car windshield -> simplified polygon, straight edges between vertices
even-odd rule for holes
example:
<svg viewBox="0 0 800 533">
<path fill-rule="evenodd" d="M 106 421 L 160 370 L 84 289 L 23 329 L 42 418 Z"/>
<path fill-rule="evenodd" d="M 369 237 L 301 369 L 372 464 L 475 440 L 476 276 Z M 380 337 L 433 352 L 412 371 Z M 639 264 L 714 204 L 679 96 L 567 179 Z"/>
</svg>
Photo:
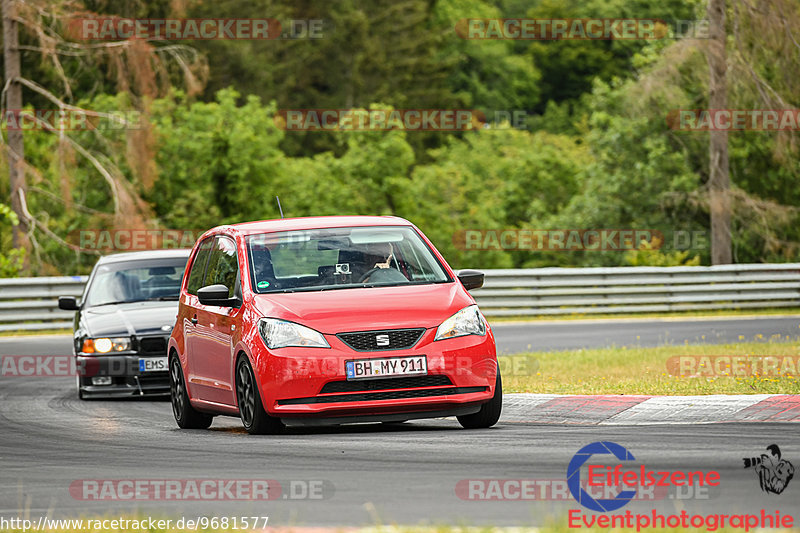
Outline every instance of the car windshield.
<svg viewBox="0 0 800 533">
<path fill-rule="evenodd" d="M 259 234 L 247 236 L 251 281 L 257 293 L 307 291 L 382 286 L 439 283 L 452 281 L 430 249 L 415 230 L 409 227 L 361 227 L 320 229 Z"/>
<path fill-rule="evenodd" d="M 180 287 L 187 258 L 178 257 L 108 263 L 97 266 L 86 295 L 85 306 L 93 306 L 153 300 L 177 300 L 180 293 Z"/>
</svg>

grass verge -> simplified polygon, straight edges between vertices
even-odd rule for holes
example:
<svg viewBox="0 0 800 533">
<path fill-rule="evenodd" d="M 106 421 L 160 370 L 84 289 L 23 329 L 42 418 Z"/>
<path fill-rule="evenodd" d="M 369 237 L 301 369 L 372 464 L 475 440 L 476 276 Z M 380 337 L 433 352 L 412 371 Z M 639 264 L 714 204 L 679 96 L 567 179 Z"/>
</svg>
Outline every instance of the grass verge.
<svg viewBox="0 0 800 533">
<path fill-rule="evenodd" d="M 666 346 L 651 348 L 631 347 L 542 352 L 499 356 L 505 392 L 567 394 L 705 395 L 716 394 L 800 394 L 800 383 L 798 363 L 800 359 L 800 346 L 794 343 L 780 342 L 743 342 L 733 344 Z M 734 370 L 722 363 L 723 375 L 710 375 L 714 369 L 708 367 L 708 362 L 698 358 L 695 372 L 683 377 L 673 367 L 674 376 L 668 367 L 668 360 L 682 356 L 772 356 L 777 368 L 764 374 L 759 363 L 755 366 L 753 375 L 735 375 Z"/>
<path fill-rule="evenodd" d="M 24 330 L 4 331 L 0 332 L 0 338 L 5 337 L 28 336 L 63 335 L 72 335 L 72 329 L 48 329 L 46 330 Z"/>
</svg>

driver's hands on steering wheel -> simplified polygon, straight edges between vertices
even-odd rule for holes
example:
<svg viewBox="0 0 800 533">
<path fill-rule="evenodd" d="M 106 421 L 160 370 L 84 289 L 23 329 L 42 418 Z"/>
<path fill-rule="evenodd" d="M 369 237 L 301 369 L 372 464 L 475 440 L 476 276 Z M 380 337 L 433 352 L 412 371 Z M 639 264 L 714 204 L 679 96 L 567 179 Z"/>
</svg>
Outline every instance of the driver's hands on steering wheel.
<svg viewBox="0 0 800 533">
<path fill-rule="evenodd" d="M 378 261 L 374 263 L 373 267 L 362 275 L 359 280 L 360 283 L 368 282 L 371 275 L 378 270 L 391 268 L 391 262 L 394 257 L 393 248 L 391 243 L 381 244 L 383 243 L 375 243 L 370 248 L 368 257 L 377 258 L 383 258 L 385 261 Z"/>
</svg>

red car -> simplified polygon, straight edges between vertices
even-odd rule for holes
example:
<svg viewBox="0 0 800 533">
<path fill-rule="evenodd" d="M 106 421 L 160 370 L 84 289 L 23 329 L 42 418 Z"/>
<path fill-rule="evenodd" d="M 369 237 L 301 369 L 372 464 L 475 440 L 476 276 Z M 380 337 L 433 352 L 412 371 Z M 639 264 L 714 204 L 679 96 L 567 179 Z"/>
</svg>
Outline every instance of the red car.
<svg viewBox="0 0 800 533">
<path fill-rule="evenodd" d="M 285 219 L 221 226 L 206 232 L 194 246 L 182 283 L 177 320 L 168 344 L 172 407 L 180 428 L 208 428 L 214 415 L 239 416 L 250 434 L 275 433 L 285 425 L 334 424 L 369 421 L 400 422 L 412 419 L 455 416 L 465 428 L 488 428 L 498 421 L 502 405 L 502 389 L 493 332 L 467 290 L 482 287 L 483 273 L 468 270 L 456 275 L 428 239 L 411 222 L 395 217 L 352 216 Z"/>
</svg>

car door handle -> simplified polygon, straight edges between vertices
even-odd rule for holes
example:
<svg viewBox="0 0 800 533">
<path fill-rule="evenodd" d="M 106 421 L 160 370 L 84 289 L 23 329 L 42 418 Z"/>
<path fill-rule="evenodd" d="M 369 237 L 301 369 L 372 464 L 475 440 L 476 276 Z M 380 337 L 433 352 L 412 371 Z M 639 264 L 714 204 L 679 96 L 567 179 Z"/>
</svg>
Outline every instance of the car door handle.
<svg viewBox="0 0 800 533">
<path fill-rule="evenodd" d="M 196 314 L 195 316 L 191 318 L 191 321 L 193 325 L 197 325 L 198 322 Z"/>
</svg>

